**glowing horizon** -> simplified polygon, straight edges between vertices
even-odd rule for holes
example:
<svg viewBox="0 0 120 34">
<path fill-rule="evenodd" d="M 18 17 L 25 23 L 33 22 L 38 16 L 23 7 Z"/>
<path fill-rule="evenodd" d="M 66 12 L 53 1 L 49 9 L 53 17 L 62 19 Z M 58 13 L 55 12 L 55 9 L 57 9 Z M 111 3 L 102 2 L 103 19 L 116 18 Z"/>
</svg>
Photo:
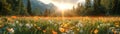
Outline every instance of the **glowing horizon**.
<svg viewBox="0 0 120 34">
<path fill-rule="evenodd" d="M 72 9 L 73 7 L 74 6 L 75 8 L 78 3 L 83 3 L 84 5 L 85 1 L 86 0 L 38 0 L 46 4 L 52 3 L 53 4 L 60 10 Z"/>
</svg>

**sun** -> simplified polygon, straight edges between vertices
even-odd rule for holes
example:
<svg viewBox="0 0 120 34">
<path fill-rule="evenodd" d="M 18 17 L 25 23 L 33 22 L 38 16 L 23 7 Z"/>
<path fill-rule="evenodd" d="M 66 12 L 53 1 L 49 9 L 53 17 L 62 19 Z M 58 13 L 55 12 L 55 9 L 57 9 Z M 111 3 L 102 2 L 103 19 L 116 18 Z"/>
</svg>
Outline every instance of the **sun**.
<svg viewBox="0 0 120 34">
<path fill-rule="evenodd" d="M 72 6 L 68 5 L 60 5 L 59 4 L 58 9 L 62 10 L 71 9 Z"/>
<path fill-rule="evenodd" d="M 74 8 L 73 7 L 73 5 L 69 4 L 56 4 L 56 7 L 60 10 L 66 10 Z"/>
</svg>

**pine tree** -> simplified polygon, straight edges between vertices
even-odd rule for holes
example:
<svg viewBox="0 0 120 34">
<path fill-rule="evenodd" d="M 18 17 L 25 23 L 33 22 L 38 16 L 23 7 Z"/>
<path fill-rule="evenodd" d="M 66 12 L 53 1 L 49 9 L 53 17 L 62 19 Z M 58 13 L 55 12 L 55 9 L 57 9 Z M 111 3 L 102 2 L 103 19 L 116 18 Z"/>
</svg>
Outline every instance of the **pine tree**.
<svg viewBox="0 0 120 34">
<path fill-rule="evenodd" d="M 31 6 L 31 1 L 29 0 L 27 0 L 27 4 L 28 2 L 27 7 L 27 12 L 30 14 L 28 15 L 33 15 L 31 9 L 32 11 Z"/>
<path fill-rule="evenodd" d="M 94 13 L 95 11 L 94 15 L 104 15 L 105 13 L 104 9 L 101 5 L 101 0 L 94 0 Z"/>
<path fill-rule="evenodd" d="M 119 2 L 120 4 L 119 0 L 114 0 L 113 3 L 114 3 L 113 10 L 114 14 L 120 14 L 119 9 Z"/>
<path fill-rule="evenodd" d="M 18 4 L 20 4 L 19 8 L 20 6 L 20 15 L 23 16 L 28 16 L 29 15 L 26 8 L 23 3 L 23 1 L 22 1 Z"/>
<path fill-rule="evenodd" d="M 44 12 L 44 16 L 47 17 L 50 15 L 50 12 L 47 8 Z"/>
<path fill-rule="evenodd" d="M 91 0 L 86 0 L 86 4 L 85 4 L 87 9 L 88 8 L 89 8 L 91 4 L 91 2 L 90 4 Z"/>
</svg>

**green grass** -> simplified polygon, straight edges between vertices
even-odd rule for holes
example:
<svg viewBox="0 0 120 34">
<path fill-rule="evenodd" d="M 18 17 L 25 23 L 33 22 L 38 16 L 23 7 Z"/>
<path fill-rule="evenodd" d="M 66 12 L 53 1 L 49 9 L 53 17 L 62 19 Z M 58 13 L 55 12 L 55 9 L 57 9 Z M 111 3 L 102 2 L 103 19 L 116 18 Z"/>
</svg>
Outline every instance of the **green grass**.
<svg viewBox="0 0 120 34">
<path fill-rule="evenodd" d="M 120 34 L 120 21 L 119 20 L 115 20 L 111 21 L 110 19 L 110 21 L 104 20 L 105 18 L 103 20 L 99 19 L 90 19 L 84 18 L 86 19 L 82 18 L 84 19 L 66 19 L 63 21 L 64 20 L 54 19 L 50 19 L 36 18 L 38 19 L 30 18 L 24 18 L 26 17 L 22 18 L 23 17 L 15 18 L 9 18 L 5 17 L 7 18 L 1 17 L 0 20 L 0 34 L 56 34 L 54 33 L 61 34 L 65 34 L 63 33 L 70 34 L 74 34 L 72 33 L 77 34 L 108 34 L 117 33 L 118 34 L 119 33 Z"/>
</svg>

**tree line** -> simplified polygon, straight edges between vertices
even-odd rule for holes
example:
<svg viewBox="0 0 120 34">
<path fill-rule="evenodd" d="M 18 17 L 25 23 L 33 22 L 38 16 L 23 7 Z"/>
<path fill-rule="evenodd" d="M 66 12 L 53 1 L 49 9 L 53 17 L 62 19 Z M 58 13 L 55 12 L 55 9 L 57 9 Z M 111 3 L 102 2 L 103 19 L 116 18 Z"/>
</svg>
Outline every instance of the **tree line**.
<svg viewBox="0 0 120 34">
<path fill-rule="evenodd" d="M 92 5 L 91 0 L 86 0 L 86 1 L 85 5 L 82 5 L 78 4 L 78 7 L 75 9 L 73 10 L 79 15 L 84 15 L 82 16 L 86 15 L 90 16 L 88 15 L 95 16 L 119 16 L 120 14 L 120 9 L 119 11 L 120 7 L 120 0 L 93 0 L 93 4 Z"/>
<path fill-rule="evenodd" d="M 85 15 L 89 16 L 93 15 L 92 16 L 94 15 L 95 16 L 99 15 L 97 16 L 102 15 L 102 16 L 107 15 L 107 16 L 114 15 L 120 15 L 120 9 L 119 11 L 120 7 L 120 0 L 93 0 L 93 2 L 90 1 L 92 0 L 86 0 L 85 5 L 83 5 L 80 3 L 78 3 L 77 8 L 75 8 L 73 7 L 72 11 L 76 14 L 78 14 L 80 16 L 87 16 Z M 23 1 L 24 0 L 0 0 L 0 15 L 5 16 L 19 15 L 22 16 L 34 16 L 35 15 L 33 11 L 32 10 L 31 5 L 31 1 L 29 0 L 27 0 L 27 7 L 24 6 Z M 40 13 L 42 14 L 38 16 L 49 16 L 51 14 L 49 9 L 47 9 L 42 13 Z M 36 9 L 36 11 L 37 11 L 37 10 Z"/>
</svg>

